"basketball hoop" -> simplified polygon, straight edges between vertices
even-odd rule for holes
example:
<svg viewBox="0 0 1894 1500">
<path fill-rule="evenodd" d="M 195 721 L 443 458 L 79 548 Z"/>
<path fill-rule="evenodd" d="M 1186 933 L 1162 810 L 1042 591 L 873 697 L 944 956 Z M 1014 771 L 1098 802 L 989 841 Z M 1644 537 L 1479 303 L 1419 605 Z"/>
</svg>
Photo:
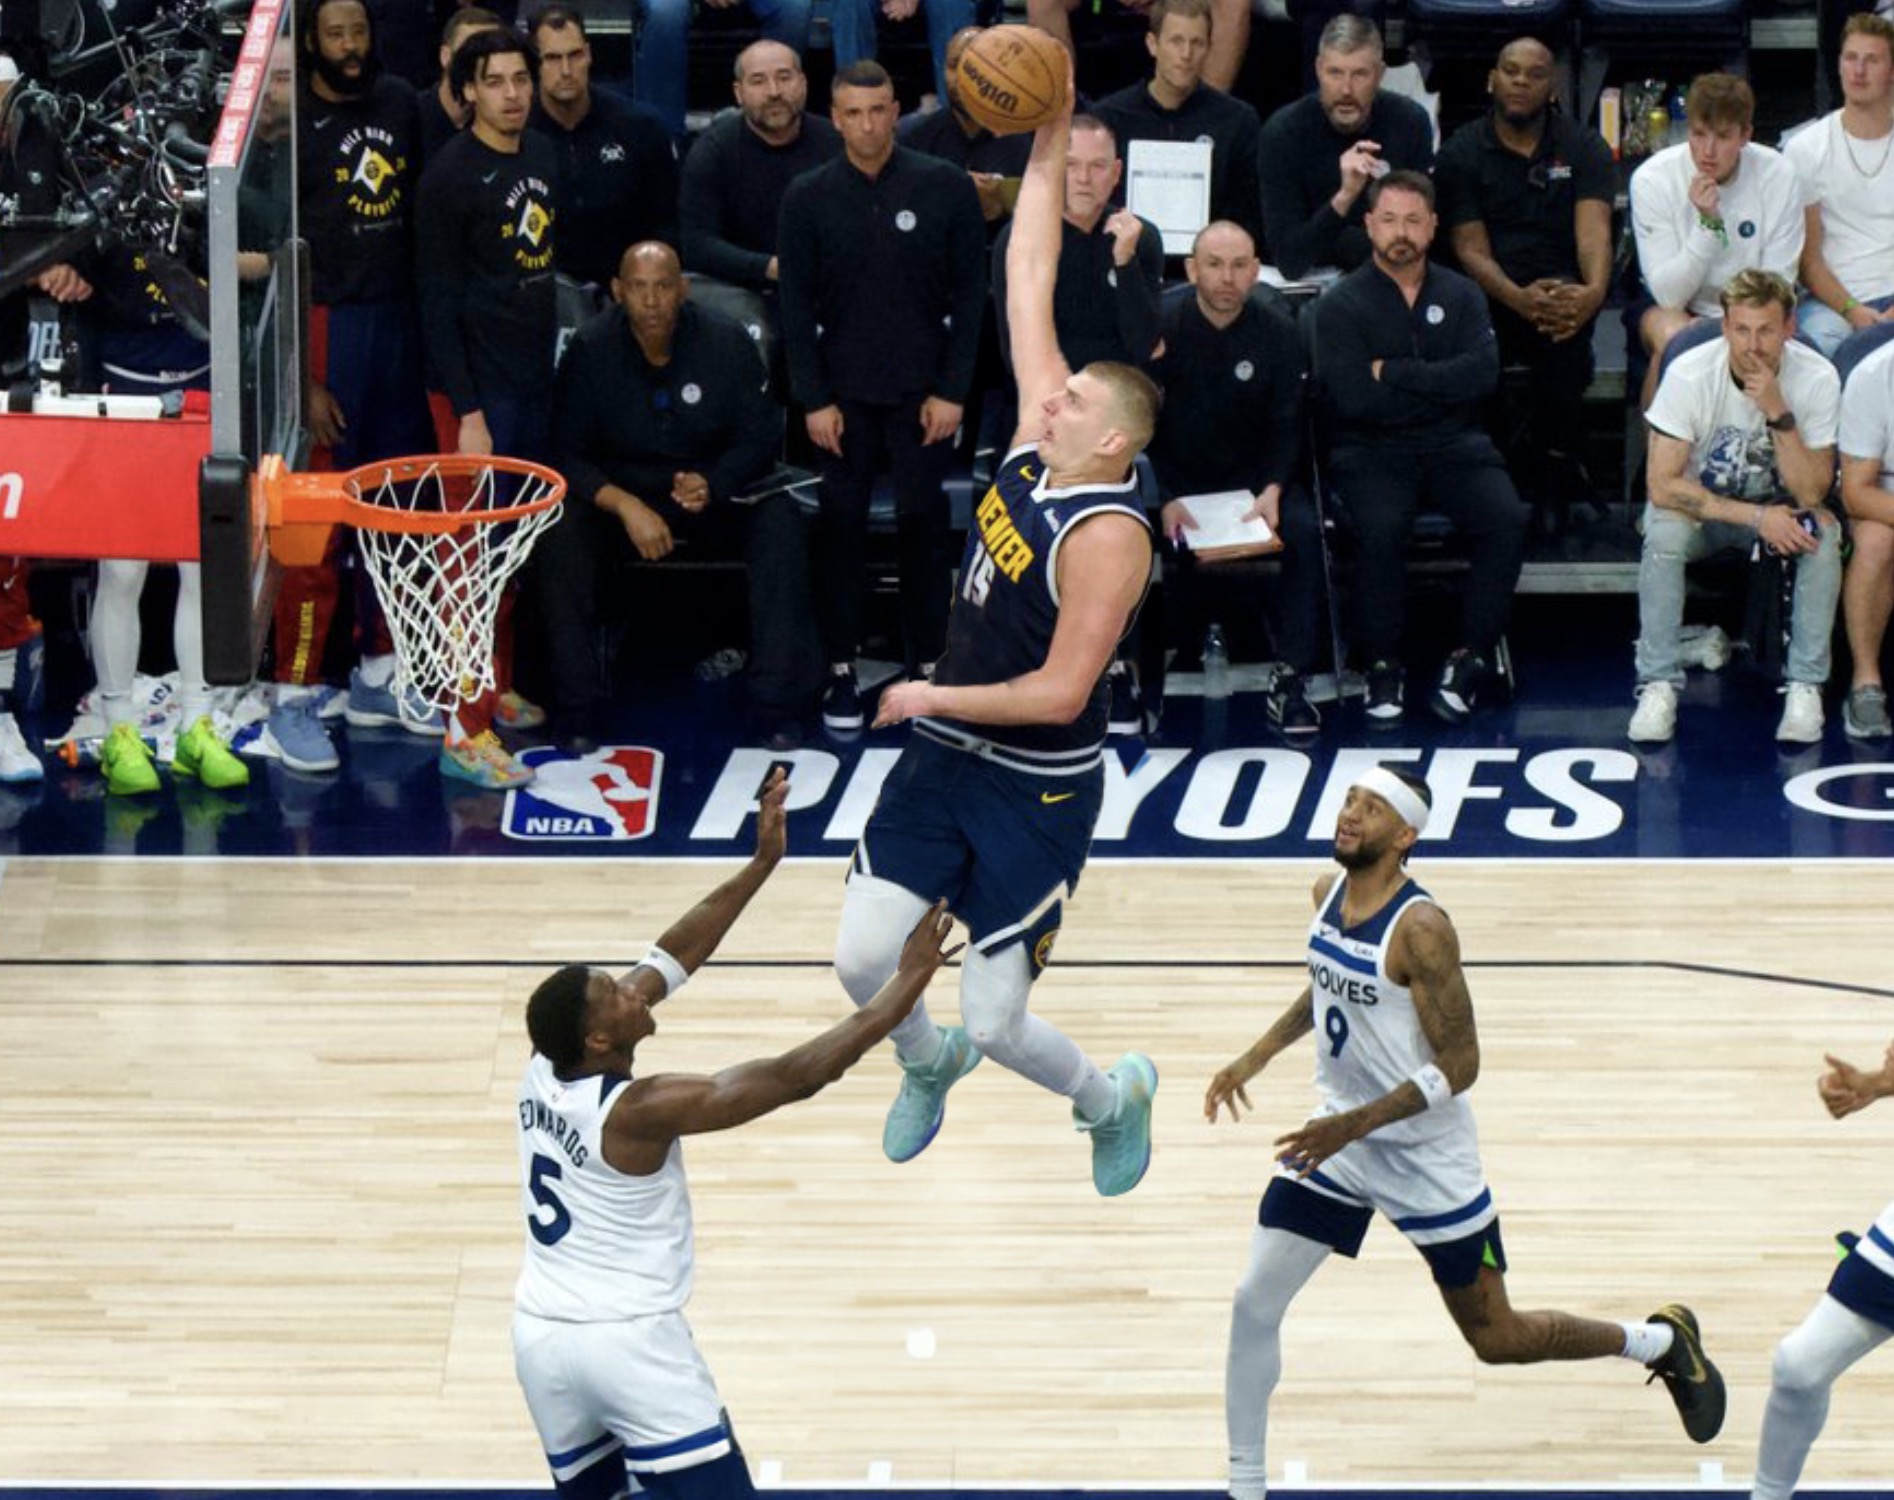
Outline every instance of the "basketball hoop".
<svg viewBox="0 0 1894 1500">
<path fill-rule="evenodd" d="M 495 686 L 493 656 L 497 614 L 504 585 L 523 565 L 542 532 L 559 517 L 566 484 L 561 475 L 538 464 L 495 456 L 440 455 L 388 460 L 340 473 L 307 474 L 286 469 L 279 458 L 266 458 L 257 481 L 267 509 L 271 555 L 283 566 L 320 565 L 334 524 L 353 526 L 392 637 L 404 681 L 436 708 L 449 711 Z"/>
</svg>

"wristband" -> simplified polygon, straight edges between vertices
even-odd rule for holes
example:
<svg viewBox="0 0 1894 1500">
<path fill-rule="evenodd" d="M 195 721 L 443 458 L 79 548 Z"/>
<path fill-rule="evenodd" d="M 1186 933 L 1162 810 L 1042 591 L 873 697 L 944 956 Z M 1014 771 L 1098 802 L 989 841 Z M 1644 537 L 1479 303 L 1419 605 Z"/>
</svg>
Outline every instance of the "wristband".
<svg viewBox="0 0 1894 1500">
<path fill-rule="evenodd" d="M 1727 247 L 1728 243 L 1728 236 L 1724 220 L 1720 216 L 1714 217 L 1700 213 L 1698 215 L 1698 221 L 1701 227 L 1714 234 L 1723 245 Z"/>
<path fill-rule="evenodd" d="M 674 995 L 688 980 L 688 973 L 680 963 L 661 947 L 654 944 L 638 966 L 656 972 L 665 983 L 664 999 Z"/>
<path fill-rule="evenodd" d="M 1848 296 L 1839 310 L 1843 317 L 1850 313 L 1861 305 L 1860 300 L 1852 296 Z"/>
<path fill-rule="evenodd" d="M 1439 1067 L 1433 1064 L 1426 1064 L 1409 1075 L 1409 1081 L 1414 1083 L 1422 1095 L 1428 1109 L 1434 1109 L 1450 1101 L 1453 1096 L 1453 1090 L 1445 1075 Z"/>
</svg>

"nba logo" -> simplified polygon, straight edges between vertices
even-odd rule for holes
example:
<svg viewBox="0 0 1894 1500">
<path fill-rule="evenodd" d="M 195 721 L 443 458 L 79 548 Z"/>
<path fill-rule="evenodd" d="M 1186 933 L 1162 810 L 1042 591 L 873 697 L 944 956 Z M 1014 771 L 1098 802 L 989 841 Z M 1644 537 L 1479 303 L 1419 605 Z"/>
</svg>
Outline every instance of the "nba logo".
<svg viewBox="0 0 1894 1500">
<path fill-rule="evenodd" d="M 528 751 L 520 758 L 536 772 L 534 783 L 509 792 L 503 827 L 507 837 L 523 840 L 625 841 L 646 838 L 656 827 L 663 758 L 660 751 L 642 746 L 616 746 L 574 756 L 550 747 Z"/>
</svg>

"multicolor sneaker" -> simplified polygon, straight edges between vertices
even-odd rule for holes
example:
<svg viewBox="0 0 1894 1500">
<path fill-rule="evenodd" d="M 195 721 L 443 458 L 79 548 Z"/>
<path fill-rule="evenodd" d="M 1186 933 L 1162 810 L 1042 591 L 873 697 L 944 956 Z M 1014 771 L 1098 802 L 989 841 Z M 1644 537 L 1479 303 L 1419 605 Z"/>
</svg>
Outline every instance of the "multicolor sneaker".
<svg viewBox="0 0 1894 1500">
<path fill-rule="evenodd" d="M 458 743 L 443 743 L 440 759 L 441 774 L 489 790 L 505 790 L 526 785 L 534 780 L 534 771 L 520 763 L 506 748 L 495 732 L 489 729 Z"/>
<path fill-rule="evenodd" d="M 99 751 L 99 763 L 110 794 L 123 796 L 146 794 L 159 789 L 160 781 L 151 752 L 133 723 L 116 724 L 105 737 Z"/>
<path fill-rule="evenodd" d="M 1659 1309 L 1646 1321 L 1670 1326 L 1674 1335 L 1671 1349 L 1648 1365 L 1652 1381 L 1660 1379 L 1665 1383 L 1691 1440 L 1702 1445 L 1717 1437 L 1726 1415 L 1726 1390 L 1723 1378 L 1704 1353 L 1697 1319 L 1689 1308 L 1674 1303 Z"/>
<path fill-rule="evenodd" d="M 1157 1069 L 1148 1057 L 1132 1051 L 1106 1072 L 1116 1085 L 1118 1098 L 1112 1114 L 1101 1120 L 1087 1121 L 1074 1110 L 1076 1128 L 1092 1135 L 1094 1185 L 1100 1196 L 1120 1196 L 1136 1187 L 1148 1169 L 1151 1153 L 1151 1106 L 1158 1083 Z"/>
<path fill-rule="evenodd" d="M 230 790 L 249 785 L 249 770 L 217 733 L 209 716 L 203 714 L 178 738 L 172 761 L 173 774 L 193 777 L 207 787 L 217 790 Z"/>
<path fill-rule="evenodd" d="M 519 730 L 534 730 L 547 724 L 547 715 L 544 709 L 528 700 L 516 691 L 510 690 L 498 694 L 494 711 L 494 721 L 503 728 Z"/>
<path fill-rule="evenodd" d="M 932 1065 L 920 1066 L 901 1061 L 904 1078 L 884 1125 L 883 1149 L 890 1162 L 904 1163 L 919 1155 L 933 1141 L 944 1119 L 945 1097 L 952 1086 L 978 1066 L 983 1057 L 960 1026 L 941 1028 L 941 1050 Z"/>
</svg>

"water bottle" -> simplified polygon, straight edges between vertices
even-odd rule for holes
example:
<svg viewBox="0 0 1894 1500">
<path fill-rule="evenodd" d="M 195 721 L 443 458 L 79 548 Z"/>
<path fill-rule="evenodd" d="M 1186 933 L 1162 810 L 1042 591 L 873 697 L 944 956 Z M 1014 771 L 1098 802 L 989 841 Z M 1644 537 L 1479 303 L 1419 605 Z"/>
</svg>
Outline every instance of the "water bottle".
<svg viewBox="0 0 1894 1500">
<path fill-rule="evenodd" d="M 1212 622 L 1206 629 L 1202 658 L 1203 693 L 1206 699 L 1219 700 L 1228 698 L 1231 694 L 1230 661 L 1224 631 L 1220 623 Z"/>
</svg>

